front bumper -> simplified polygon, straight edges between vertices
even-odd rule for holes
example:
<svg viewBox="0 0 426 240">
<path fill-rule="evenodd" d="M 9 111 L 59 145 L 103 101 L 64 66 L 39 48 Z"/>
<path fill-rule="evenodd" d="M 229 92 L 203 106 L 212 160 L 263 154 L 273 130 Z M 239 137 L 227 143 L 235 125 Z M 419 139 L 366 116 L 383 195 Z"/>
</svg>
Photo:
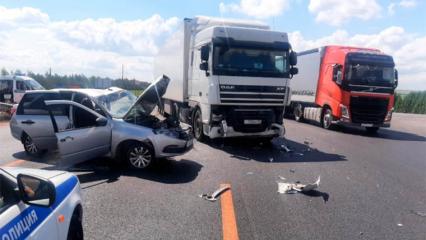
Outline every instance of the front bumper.
<svg viewBox="0 0 426 240">
<path fill-rule="evenodd" d="M 350 119 L 344 118 L 343 118 L 333 121 L 333 124 L 336 124 L 342 126 L 349 126 L 368 127 L 376 127 L 389 128 L 390 126 L 390 120 L 389 122 L 385 122 L 377 124 L 369 123 L 353 123 Z"/>
<path fill-rule="evenodd" d="M 187 152 L 193 148 L 193 139 L 191 139 L 186 141 L 185 145 L 181 146 L 177 145 L 169 145 L 164 147 L 162 151 L 164 156 L 165 155 L 170 156 L 179 155 L 183 154 Z"/>
<path fill-rule="evenodd" d="M 205 128 L 205 132 L 211 139 L 218 138 L 244 137 L 277 137 L 284 136 L 285 134 L 285 129 L 283 125 L 276 124 L 272 124 L 271 127 L 262 132 L 254 132 L 246 133 L 235 131 L 233 127 L 231 126 L 223 127 L 225 126 L 206 126 Z M 207 129 L 207 133 L 206 132 Z"/>
</svg>

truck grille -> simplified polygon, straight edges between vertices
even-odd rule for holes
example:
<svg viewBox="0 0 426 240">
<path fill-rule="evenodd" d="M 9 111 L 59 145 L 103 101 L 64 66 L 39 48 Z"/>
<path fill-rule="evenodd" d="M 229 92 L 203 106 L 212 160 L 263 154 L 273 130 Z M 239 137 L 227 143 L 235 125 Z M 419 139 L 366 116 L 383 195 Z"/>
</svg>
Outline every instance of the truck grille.
<svg viewBox="0 0 426 240">
<path fill-rule="evenodd" d="M 387 113 L 387 110 L 389 99 L 376 98 L 372 97 L 351 97 L 350 102 L 350 108 L 352 120 L 353 123 L 366 123 L 379 124 L 383 123 L 385 117 Z"/>
<path fill-rule="evenodd" d="M 228 125 L 233 127 L 235 131 L 246 133 L 262 132 L 269 128 L 275 118 L 275 112 L 269 109 L 234 109 L 228 113 L 227 117 L 227 121 Z M 248 122 L 245 120 L 259 120 L 262 122 L 259 124 L 245 124 Z"/>
<path fill-rule="evenodd" d="M 284 105 L 285 101 L 285 96 L 288 91 L 288 87 L 258 86 L 236 85 L 220 85 L 220 100 L 222 104 L 231 104 L 254 105 Z"/>
</svg>

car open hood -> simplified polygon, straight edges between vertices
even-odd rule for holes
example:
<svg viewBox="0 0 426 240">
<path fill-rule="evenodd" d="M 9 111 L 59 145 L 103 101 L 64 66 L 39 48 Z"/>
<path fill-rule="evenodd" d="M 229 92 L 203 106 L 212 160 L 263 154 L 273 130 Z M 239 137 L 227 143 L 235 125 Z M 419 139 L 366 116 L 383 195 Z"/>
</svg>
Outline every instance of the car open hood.
<svg viewBox="0 0 426 240">
<path fill-rule="evenodd" d="M 128 115 L 135 111 L 143 111 L 144 114 L 149 115 L 162 100 L 162 97 L 165 93 L 170 80 L 167 76 L 163 75 L 157 79 L 146 88 L 133 105 L 124 116 L 125 120 L 128 116 Z"/>
</svg>

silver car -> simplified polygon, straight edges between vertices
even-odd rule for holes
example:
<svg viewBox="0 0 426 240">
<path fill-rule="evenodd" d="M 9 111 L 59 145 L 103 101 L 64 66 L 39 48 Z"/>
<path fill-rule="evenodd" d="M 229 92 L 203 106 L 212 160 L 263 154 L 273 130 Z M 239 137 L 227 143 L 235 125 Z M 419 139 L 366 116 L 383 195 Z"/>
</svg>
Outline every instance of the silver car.
<svg viewBox="0 0 426 240">
<path fill-rule="evenodd" d="M 153 116 L 154 111 L 158 105 L 167 88 L 170 79 L 164 76 L 153 82 L 137 99 L 131 92 L 117 88 L 110 88 L 105 90 L 89 89 L 59 89 L 27 92 L 24 96 L 10 122 L 10 126 L 13 137 L 21 141 L 26 152 L 32 155 L 39 155 L 47 150 L 58 149 L 61 156 L 61 161 L 73 164 L 99 156 L 108 155 L 120 162 L 127 162 L 132 168 L 147 168 L 155 159 L 180 155 L 190 150 L 194 145 L 189 126 L 184 130 L 178 120 L 171 117 Z"/>
</svg>

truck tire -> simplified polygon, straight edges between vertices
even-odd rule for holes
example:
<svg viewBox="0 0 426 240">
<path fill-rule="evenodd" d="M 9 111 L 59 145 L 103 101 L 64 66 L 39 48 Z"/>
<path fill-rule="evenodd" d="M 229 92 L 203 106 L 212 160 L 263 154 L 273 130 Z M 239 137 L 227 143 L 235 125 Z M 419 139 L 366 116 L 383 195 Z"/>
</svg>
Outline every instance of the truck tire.
<svg viewBox="0 0 426 240">
<path fill-rule="evenodd" d="M 301 104 L 296 104 L 293 109 L 293 113 L 295 121 L 300 122 L 304 121 L 303 120 L 303 108 Z"/>
<path fill-rule="evenodd" d="M 367 133 L 372 134 L 376 134 L 379 129 L 379 127 L 366 127 L 366 129 Z"/>
<path fill-rule="evenodd" d="M 321 120 L 321 126 L 325 129 L 331 129 L 332 127 L 332 122 L 333 118 L 331 109 L 327 108 L 324 108 Z"/>
<path fill-rule="evenodd" d="M 132 143 L 127 146 L 127 149 L 125 157 L 126 157 L 126 161 L 129 167 L 133 169 L 144 169 L 152 165 L 152 164 L 155 160 L 155 156 L 152 147 L 145 143 L 140 142 L 138 143 Z"/>
<path fill-rule="evenodd" d="M 205 138 L 204 132 L 203 131 L 203 127 L 201 110 L 198 107 L 194 114 L 192 128 L 193 126 L 193 133 L 195 138 L 199 141 L 203 141 Z"/>
</svg>

